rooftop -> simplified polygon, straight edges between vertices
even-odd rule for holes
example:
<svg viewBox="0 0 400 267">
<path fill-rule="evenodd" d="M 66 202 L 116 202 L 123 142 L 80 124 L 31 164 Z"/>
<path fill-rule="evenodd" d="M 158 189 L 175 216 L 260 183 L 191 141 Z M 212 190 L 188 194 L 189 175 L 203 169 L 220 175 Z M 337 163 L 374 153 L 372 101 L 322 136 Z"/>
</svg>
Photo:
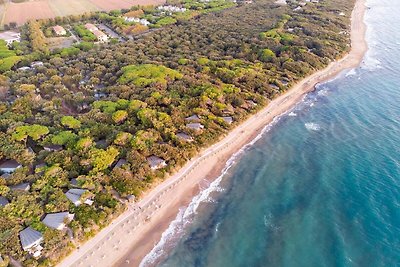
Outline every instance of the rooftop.
<svg viewBox="0 0 400 267">
<path fill-rule="evenodd" d="M 62 230 L 65 226 L 65 222 L 68 221 L 72 220 L 74 216 L 74 214 L 70 214 L 69 212 L 61 212 L 57 213 L 47 214 L 45 218 L 44 218 L 42 222 L 49 227 L 55 229 Z"/>
<path fill-rule="evenodd" d="M 0 196 L 0 206 L 3 207 L 9 203 L 8 199 L 2 196 Z"/>
<path fill-rule="evenodd" d="M 193 115 L 184 119 L 187 121 L 199 121 L 200 119 L 200 117 L 199 116 L 195 114 L 196 115 Z"/>
<path fill-rule="evenodd" d="M 42 241 L 43 241 L 43 237 L 41 233 L 37 231 L 30 227 L 27 227 L 19 233 L 20 239 L 22 246 L 23 249 L 26 250 L 36 245 Z"/>
<path fill-rule="evenodd" d="M 165 160 L 159 157 L 153 155 L 149 157 L 148 156 L 147 160 L 149 164 L 152 169 L 162 168 L 162 167 L 166 166 Z"/>
<path fill-rule="evenodd" d="M 83 26 L 90 31 L 98 30 L 98 29 L 94 24 L 88 23 Z"/>
<path fill-rule="evenodd" d="M 193 141 L 193 138 L 189 135 L 183 132 L 180 132 L 176 134 L 177 137 L 186 141 Z"/>
<path fill-rule="evenodd" d="M 94 32 L 93 33 L 97 38 L 102 37 L 106 37 L 107 35 L 101 31 L 97 29 L 92 31 Z"/>
<path fill-rule="evenodd" d="M 198 130 L 205 128 L 204 127 L 202 124 L 198 123 L 190 123 L 185 126 L 191 129 Z"/>
<path fill-rule="evenodd" d="M 78 206 L 83 203 L 90 205 L 94 202 L 88 199 L 87 199 L 83 201 L 81 199 L 82 194 L 83 194 L 89 190 L 84 189 L 80 189 L 74 188 L 76 189 L 71 189 L 66 192 L 65 194 L 68 199 L 72 202 L 73 202 L 75 206 Z"/>
<path fill-rule="evenodd" d="M 57 25 L 53 27 L 53 30 L 57 33 L 65 32 L 65 30 L 62 26 L 58 25 Z"/>
<path fill-rule="evenodd" d="M 30 189 L 30 184 L 28 183 L 21 183 L 23 184 L 13 185 L 15 186 L 10 186 L 10 189 L 16 191 L 29 191 Z"/>
<path fill-rule="evenodd" d="M 224 123 L 231 124 L 233 122 L 233 118 L 230 116 L 226 116 L 221 118 L 226 122 Z"/>
<path fill-rule="evenodd" d="M 119 159 L 114 168 L 120 168 L 125 164 L 128 162 L 124 159 Z"/>
<path fill-rule="evenodd" d="M 0 35 L 0 39 L 7 40 L 11 40 L 20 38 L 20 33 L 12 31 L 4 31 L 6 32 L 1 32 Z"/>
<path fill-rule="evenodd" d="M 0 165 L 0 169 L 15 169 L 21 167 L 21 165 L 15 160 L 5 160 L 7 161 L 3 161 Z"/>
</svg>

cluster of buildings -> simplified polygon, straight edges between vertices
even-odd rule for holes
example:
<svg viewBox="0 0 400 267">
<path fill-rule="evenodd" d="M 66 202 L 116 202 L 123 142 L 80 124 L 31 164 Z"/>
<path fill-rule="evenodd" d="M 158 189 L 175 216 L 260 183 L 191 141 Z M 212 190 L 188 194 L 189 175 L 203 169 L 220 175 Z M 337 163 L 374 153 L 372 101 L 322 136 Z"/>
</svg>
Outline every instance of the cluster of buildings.
<svg viewBox="0 0 400 267">
<path fill-rule="evenodd" d="M 187 11 L 187 9 L 182 7 L 173 6 L 169 5 L 165 6 L 158 6 L 157 9 L 161 11 L 166 11 L 174 13 L 175 12 L 183 12 Z"/>
<path fill-rule="evenodd" d="M 103 43 L 108 41 L 108 36 L 97 28 L 94 24 L 88 23 L 84 25 L 85 28 L 91 32 L 96 36 L 98 42 L 103 42 Z"/>
<path fill-rule="evenodd" d="M 148 20 L 144 19 L 137 18 L 133 17 L 126 17 L 125 15 L 124 20 L 127 22 L 132 22 L 139 23 L 145 26 L 149 26 L 147 25 L 151 24 Z"/>
<path fill-rule="evenodd" d="M 0 32 L 0 39 L 4 40 L 6 42 L 7 46 L 9 46 L 14 42 L 20 42 L 21 40 L 21 34 L 19 32 L 11 31 Z"/>
<path fill-rule="evenodd" d="M 20 230 L 19 236 L 21 244 L 23 250 L 29 253 L 36 258 L 40 256 L 43 249 L 41 245 L 44 240 L 43 235 L 39 231 L 35 230 L 31 227 L 28 227 L 21 231 Z M 68 227 L 66 225 L 74 219 L 74 214 L 70 214 L 69 212 L 61 212 L 57 213 L 51 213 L 46 215 L 41 222 L 50 228 L 62 231 Z"/>
<path fill-rule="evenodd" d="M 298 6 L 292 10 L 295 11 L 301 11 L 302 9 L 302 7 L 306 6 L 308 2 L 309 3 L 315 3 L 313 4 L 319 3 L 319 0 L 303 0 L 298 2 Z"/>
<path fill-rule="evenodd" d="M 25 227 L 19 234 L 22 249 L 30 254 L 34 257 L 39 257 L 41 254 L 43 249 L 42 245 L 44 240 L 42 233 L 30 227 Z M 64 193 L 65 197 L 76 206 L 85 205 L 93 205 L 93 196 L 88 189 L 78 188 L 76 179 L 72 179 L 70 189 Z M 50 213 L 45 215 L 42 221 L 43 224 L 50 228 L 61 231 L 66 231 L 68 223 L 69 223 L 74 219 L 74 215 L 65 210 L 64 212 Z M 9 176 L 18 169 L 23 166 L 14 160 L 5 160 L 0 163 L 0 174 L 7 175 Z M 166 161 L 162 158 L 155 155 L 152 155 L 146 158 L 147 162 L 152 170 L 162 169 L 167 166 Z M 204 127 L 200 122 L 200 118 L 197 114 L 192 116 L 185 118 L 187 128 L 197 131 L 201 131 Z M 30 191 L 30 183 L 23 183 L 9 187 L 10 189 L 16 191 Z M 191 142 L 195 139 L 187 133 L 181 131 L 176 134 L 177 138 L 187 142 Z M 51 152 L 63 149 L 62 146 L 51 145 L 43 146 L 43 150 Z M 126 159 L 119 159 L 113 168 L 121 168 L 127 163 Z M 43 168 L 47 165 L 44 163 L 34 166 L 35 173 L 43 172 Z M 10 203 L 6 197 L 0 196 L 0 206 L 5 206 Z M 221 117 L 227 124 L 231 124 L 233 122 L 233 118 L 229 116 Z M 134 201 L 134 196 L 131 195 L 126 198 L 128 202 Z M 89 24 L 87 28 L 91 28 Z"/>
<path fill-rule="evenodd" d="M 36 258 L 41 255 L 43 248 L 41 245 L 43 241 L 43 234 L 31 227 L 27 227 L 19 233 L 20 240 L 22 249 Z M 42 221 L 43 224 L 50 228 L 62 231 L 66 230 L 67 224 L 74 219 L 74 215 L 66 211 L 64 212 L 52 213 L 46 214 Z M 74 188 L 68 190 L 65 194 L 66 198 L 69 199 L 76 207 L 82 204 L 93 205 L 92 195 L 87 193 L 89 190 Z M 5 160 L 0 165 L 0 171 L 2 179 L 8 179 L 10 175 L 18 169 L 22 167 L 16 160 Z M 30 183 L 22 183 L 9 187 L 13 191 L 30 191 Z M 3 207 L 10 203 L 6 197 L 0 196 L 0 207 Z M 35 171 L 46 165 L 44 164 L 35 165 Z"/>
</svg>

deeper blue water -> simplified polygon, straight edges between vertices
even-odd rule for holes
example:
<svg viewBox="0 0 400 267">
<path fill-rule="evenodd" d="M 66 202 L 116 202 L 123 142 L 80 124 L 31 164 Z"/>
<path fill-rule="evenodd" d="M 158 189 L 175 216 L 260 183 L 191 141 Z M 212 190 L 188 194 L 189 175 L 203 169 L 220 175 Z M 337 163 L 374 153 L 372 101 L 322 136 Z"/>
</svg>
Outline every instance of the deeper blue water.
<svg viewBox="0 0 400 267">
<path fill-rule="evenodd" d="M 379 0 L 369 0 L 367 16 L 369 51 L 360 67 L 354 70 L 345 72 L 334 80 L 321 85 L 289 114 L 282 116 L 278 122 L 254 144 L 247 149 L 213 188 L 203 195 L 203 201 L 197 200 L 195 214 L 183 209 L 173 228 L 175 239 L 164 235 L 169 247 L 159 246 L 158 266 L 216 266 L 220 267 L 265 266 L 311 267 L 320 266 L 400 266 L 400 32 L 397 28 L 400 24 L 400 1 Z M 157 250 L 145 260 L 157 256 Z"/>
</svg>

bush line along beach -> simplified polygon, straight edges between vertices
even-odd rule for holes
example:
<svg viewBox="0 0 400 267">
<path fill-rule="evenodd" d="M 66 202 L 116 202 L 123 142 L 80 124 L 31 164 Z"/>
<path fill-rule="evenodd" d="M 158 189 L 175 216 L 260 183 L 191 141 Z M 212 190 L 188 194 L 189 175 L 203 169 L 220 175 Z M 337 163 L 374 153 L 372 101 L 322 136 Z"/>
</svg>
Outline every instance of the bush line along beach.
<svg viewBox="0 0 400 267">
<path fill-rule="evenodd" d="M 59 266 L 110 266 L 128 261 L 135 266 L 150 251 L 181 206 L 187 204 L 198 191 L 198 182 L 217 177 L 228 158 L 256 136 L 275 117 L 288 110 L 318 83 L 333 77 L 344 69 L 355 67 L 360 61 L 366 49 L 363 23 L 364 1 L 358 0 L 354 9 L 354 1 L 263 1 L 199 3 L 199 9 L 194 13 L 196 2 L 174 1 L 161 8 L 136 8 L 110 13 L 97 13 L 84 16 L 30 22 L 21 28 L 21 43 L 4 44 L 2 60 L 15 57 L 2 71 L 0 78 L 0 143 L 0 201 L 0 252 L 4 262 L 19 261 L 25 266 L 53 266 L 69 253 Z M 104 17 L 124 18 L 124 14 L 133 11 L 136 19 L 144 19 L 155 25 L 142 33 L 124 32 L 124 26 L 116 27 L 118 20 L 112 19 L 104 24 Z M 64 48 L 49 48 L 49 41 L 62 27 L 67 35 L 75 35 L 81 29 L 78 39 L 87 38 Z M 103 39 L 97 30 L 106 34 L 107 40 L 91 40 L 92 36 Z M 179 14 L 191 10 L 190 17 Z M 135 27 L 140 21 L 129 25 Z"/>
</svg>

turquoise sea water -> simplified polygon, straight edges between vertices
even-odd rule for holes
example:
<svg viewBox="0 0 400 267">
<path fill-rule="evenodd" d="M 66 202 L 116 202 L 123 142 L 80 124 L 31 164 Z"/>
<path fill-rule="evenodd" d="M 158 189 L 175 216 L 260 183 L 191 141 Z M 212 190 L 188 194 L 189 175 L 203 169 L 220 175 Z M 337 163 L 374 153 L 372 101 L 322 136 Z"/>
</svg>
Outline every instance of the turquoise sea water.
<svg viewBox="0 0 400 267">
<path fill-rule="evenodd" d="M 344 73 L 334 80 L 318 86 L 316 91 L 310 94 L 289 113 L 283 116 L 257 141 L 231 162 L 229 170 L 194 199 L 189 208 L 183 208 L 158 245 L 145 259 L 142 264 L 155 263 L 159 266 L 238 266 L 288 266 L 292 267 L 333 266 L 400 266 L 400 32 L 397 27 L 400 23 L 400 1 L 378 0 L 369 0 L 367 18 L 369 51 L 360 67 Z"/>
</svg>

